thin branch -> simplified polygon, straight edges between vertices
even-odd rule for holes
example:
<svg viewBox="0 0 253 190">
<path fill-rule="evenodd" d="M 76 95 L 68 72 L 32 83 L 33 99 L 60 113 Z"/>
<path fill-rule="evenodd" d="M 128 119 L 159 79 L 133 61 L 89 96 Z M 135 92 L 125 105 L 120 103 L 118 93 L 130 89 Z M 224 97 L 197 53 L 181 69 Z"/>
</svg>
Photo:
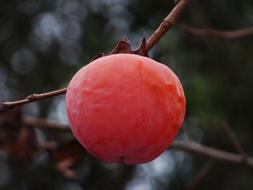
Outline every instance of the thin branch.
<svg viewBox="0 0 253 190">
<path fill-rule="evenodd" d="M 146 52 L 147 52 L 162 38 L 175 23 L 188 3 L 190 1 L 188 0 L 180 0 L 177 4 L 169 14 L 168 16 L 164 18 L 164 19 L 160 25 L 148 39 L 147 38 L 146 45 Z"/>
<path fill-rule="evenodd" d="M 251 27 L 235 30 L 219 30 L 211 28 L 196 28 L 188 25 L 182 24 L 181 27 L 184 31 L 194 36 L 201 37 L 210 37 L 227 38 L 240 38 L 248 36 L 253 35 L 253 26 Z"/>
<path fill-rule="evenodd" d="M 204 178 L 205 177 L 207 176 L 209 172 L 213 167 L 215 163 L 215 162 L 211 160 L 209 161 L 205 164 L 204 165 L 200 170 L 198 174 L 195 176 L 187 187 L 186 189 L 188 190 L 192 190 L 196 189 L 199 184 Z"/>
<path fill-rule="evenodd" d="M 191 138 L 190 133 L 188 127 L 183 127 L 183 129 L 182 129 L 184 133 L 183 132 L 184 136 L 184 140 L 187 142 L 190 142 L 191 140 Z"/>
<path fill-rule="evenodd" d="M 171 146 L 170 148 L 175 149 L 186 151 L 197 155 L 206 157 L 214 161 L 227 163 L 241 165 L 245 165 L 249 167 L 253 167 L 253 157 L 247 156 L 245 159 L 244 155 L 233 153 L 232 153 L 217 149 L 202 145 L 198 143 L 190 141 L 189 142 L 184 140 L 176 140 Z M 29 117 L 26 117 L 22 119 L 28 124 L 35 127 L 40 126 L 41 128 L 61 130 L 70 130 L 68 126 L 66 125 L 48 122 L 46 119 L 42 119 Z"/>
<path fill-rule="evenodd" d="M 50 130 L 65 131 L 67 132 L 70 131 L 69 125 L 60 124 L 58 123 L 48 122 L 48 120 L 44 118 L 38 118 L 27 116 L 26 115 L 23 119 L 23 123 L 28 126 L 36 127 L 45 129 Z"/>
<path fill-rule="evenodd" d="M 23 99 L 16 101 L 10 102 L 6 102 L 0 103 L 0 112 L 7 111 L 5 110 L 13 109 L 14 107 L 30 103 L 36 101 L 46 99 L 52 97 L 61 95 L 65 93 L 66 93 L 67 88 L 62 88 L 64 89 L 61 89 L 49 92 L 38 94 L 33 94 L 28 96 L 24 99 Z"/>
<path fill-rule="evenodd" d="M 243 156 L 244 160 L 246 160 L 247 154 L 239 141 L 232 130 L 231 129 L 227 123 L 228 122 L 223 122 L 221 125 L 229 138 L 231 142 L 235 148 L 238 152 L 239 153 Z"/>
<path fill-rule="evenodd" d="M 173 25 L 181 14 L 183 10 L 189 1 L 190 0 L 180 0 L 180 1 L 169 14 L 163 21 L 155 32 L 150 36 L 146 42 L 146 53 L 161 39 L 164 35 Z M 45 99 L 56 96 L 66 93 L 66 88 L 63 89 L 39 94 L 37 94 L 29 95 L 27 98 L 16 101 L 10 102 L 6 102 L 0 103 L 0 112 L 3 112 L 13 108 L 19 106 L 44 99 Z"/>
<path fill-rule="evenodd" d="M 189 152 L 196 155 L 203 156 L 218 162 L 222 162 L 232 164 L 240 165 L 244 165 L 249 167 L 253 167 L 253 157 L 247 157 L 245 161 L 244 160 L 244 156 L 239 154 L 231 153 L 224 151 L 216 149 L 199 144 L 198 143 L 181 141 L 174 141 L 174 142 L 171 146 L 171 148 L 177 149 Z"/>
</svg>

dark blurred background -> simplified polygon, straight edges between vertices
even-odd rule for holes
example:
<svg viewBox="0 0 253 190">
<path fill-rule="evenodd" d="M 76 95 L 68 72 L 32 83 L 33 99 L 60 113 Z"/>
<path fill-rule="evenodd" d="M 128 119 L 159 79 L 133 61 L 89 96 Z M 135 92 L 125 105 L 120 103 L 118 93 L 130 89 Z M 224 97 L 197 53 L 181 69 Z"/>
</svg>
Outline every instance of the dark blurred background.
<svg viewBox="0 0 253 190">
<path fill-rule="evenodd" d="M 83 66 L 99 52 L 103 51 L 107 54 L 121 38 L 126 37 L 131 41 L 133 47 L 137 47 L 142 37 L 148 37 L 174 6 L 174 0 L 138 1 L 125 0 L 0 0 L 0 101 L 10 101 L 22 98 L 35 92 L 40 93 L 65 87 L 75 72 Z M 253 35 L 238 39 L 226 39 L 211 37 L 195 37 L 182 30 L 179 24 L 183 23 L 198 27 L 210 27 L 226 30 L 242 28 L 252 25 L 253 21 L 253 1 L 219 0 L 208 1 L 192 0 L 183 14 L 178 23 L 153 49 L 149 54 L 152 58 L 171 67 L 181 80 L 183 84 L 187 100 L 187 113 L 183 129 L 178 138 L 184 138 L 184 130 L 192 140 L 202 144 L 232 152 L 236 152 L 221 127 L 223 121 L 227 122 L 249 155 L 253 153 L 253 129 L 251 125 L 253 121 L 252 113 L 253 99 L 253 47 L 252 43 Z M 0 189 L 13 190 L 40 190 L 49 189 L 70 190 L 123 189 L 127 190 L 184 189 L 189 185 L 207 160 L 182 151 L 174 150 L 167 151 L 151 163 L 133 166 L 127 166 L 102 163 L 91 156 L 75 141 L 69 131 L 45 129 L 24 119 L 28 117 L 46 119 L 52 122 L 67 125 L 64 95 L 46 100 L 39 101 L 0 115 Z M 196 189 L 253 190 L 253 172 L 250 168 L 217 163 L 198 185 Z"/>
</svg>

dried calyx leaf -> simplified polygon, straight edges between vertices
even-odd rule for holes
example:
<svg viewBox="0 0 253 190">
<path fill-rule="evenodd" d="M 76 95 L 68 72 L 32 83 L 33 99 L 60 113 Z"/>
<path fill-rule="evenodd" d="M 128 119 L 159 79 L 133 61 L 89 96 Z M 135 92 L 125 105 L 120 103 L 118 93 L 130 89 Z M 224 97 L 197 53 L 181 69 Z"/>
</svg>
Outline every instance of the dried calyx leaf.
<svg viewBox="0 0 253 190">
<path fill-rule="evenodd" d="M 147 57 L 149 57 L 147 52 L 146 49 L 146 40 L 147 39 L 143 38 L 139 46 L 136 50 L 132 50 L 131 47 L 130 41 L 128 39 L 124 38 L 121 40 L 120 40 L 116 46 L 109 54 L 110 55 L 116 54 L 123 53 L 135 54 Z M 90 62 L 101 57 L 106 56 L 104 53 L 99 53 L 93 58 L 92 58 Z"/>
</svg>

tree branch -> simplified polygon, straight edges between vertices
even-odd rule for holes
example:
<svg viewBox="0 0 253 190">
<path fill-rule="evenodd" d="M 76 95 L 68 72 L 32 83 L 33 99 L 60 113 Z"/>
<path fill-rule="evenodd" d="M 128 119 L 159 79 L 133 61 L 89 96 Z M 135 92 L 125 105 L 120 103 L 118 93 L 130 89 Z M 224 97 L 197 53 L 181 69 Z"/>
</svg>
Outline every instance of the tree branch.
<svg viewBox="0 0 253 190">
<path fill-rule="evenodd" d="M 239 141 L 234 133 L 231 129 L 227 122 L 224 121 L 221 125 L 223 128 L 225 132 L 229 138 L 231 142 L 234 147 L 238 152 L 239 153 L 243 156 L 244 160 L 246 160 L 247 156 L 247 154 L 243 147 L 242 148 L 242 144 Z"/>
<path fill-rule="evenodd" d="M 186 189 L 188 190 L 192 190 L 196 189 L 199 183 L 203 180 L 205 176 L 207 176 L 209 172 L 213 167 L 215 163 L 214 161 L 210 160 L 208 162 L 204 164 L 204 166 L 200 169 L 199 173 L 195 176 L 187 187 Z"/>
<path fill-rule="evenodd" d="M 181 14 L 183 10 L 189 1 L 190 0 L 180 0 L 180 1 L 163 21 L 160 25 L 148 39 L 146 42 L 146 53 L 161 39 L 164 35 L 173 25 Z M 6 102 L 0 103 L 0 112 L 3 112 L 13 108 L 19 106 L 30 103 L 32 102 L 41 100 L 60 95 L 66 93 L 66 88 L 62 89 L 49 92 L 38 94 L 29 95 L 27 98 L 16 101 L 10 102 Z"/>
<path fill-rule="evenodd" d="M 163 37 L 167 32 L 175 23 L 176 21 L 179 17 L 186 6 L 188 4 L 189 0 L 180 0 L 178 3 L 169 14 L 168 16 L 164 18 L 164 19 L 160 25 L 148 39 L 147 38 L 146 45 L 146 52 L 147 52 Z"/>
<path fill-rule="evenodd" d="M 28 126 L 41 128 L 43 129 L 52 130 L 61 131 L 65 132 L 63 131 L 69 132 L 71 131 L 68 125 L 60 124 L 58 123 L 48 122 L 48 120 L 44 118 L 38 118 L 27 116 L 26 115 L 23 119 L 23 123 Z"/>
<path fill-rule="evenodd" d="M 33 94 L 28 96 L 24 99 L 23 99 L 16 101 L 10 102 L 6 102 L 0 103 L 0 112 L 7 111 L 5 110 L 13 109 L 15 107 L 26 104 L 36 101 L 46 99 L 52 97 L 61 95 L 65 93 L 66 93 L 67 88 L 62 88 L 64 89 L 61 89 L 49 92 L 38 94 Z"/>
<path fill-rule="evenodd" d="M 180 140 L 176 140 L 171 146 L 170 148 L 175 149 L 186 151 L 197 155 L 206 157 L 214 161 L 227 163 L 240 165 L 244 165 L 249 167 L 253 167 L 253 157 L 245 156 L 241 154 L 232 153 L 217 149 L 202 145 L 198 143 L 190 141 Z M 39 126 L 42 128 L 59 130 L 66 131 L 71 129 L 66 125 L 48 122 L 46 119 L 41 119 L 29 117 L 26 116 L 23 120 L 26 124 L 33 126 Z"/>
<path fill-rule="evenodd" d="M 203 156 L 218 162 L 222 162 L 232 164 L 240 165 L 244 165 L 249 167 L 253 167 L 253 158 L 251 157 L 247 157 L 246 160 L 245 160 L 243 155 L 232 153 L 227 152 L 220 150 L 212 148 L 196 143 L 192 142 L 178 141 L 174 141 L 174 142 L 171 147 L 171 148 L 185 151 L 201 156 Z"/>
<path fill-rule="evenodd" d="M 182 24 L 181 27 L 184 31 L 194 36 L 201 37 L 210 37 L 227 38 L 231 38 L 229 39 L 236 38 L 240 38 L 245 37 L 251 35 L 253 35 L 253 27 L 251 27 L 235 30 L 218 30 L 211 28 L 196 28 L 188 25 Z"/>
</svg>

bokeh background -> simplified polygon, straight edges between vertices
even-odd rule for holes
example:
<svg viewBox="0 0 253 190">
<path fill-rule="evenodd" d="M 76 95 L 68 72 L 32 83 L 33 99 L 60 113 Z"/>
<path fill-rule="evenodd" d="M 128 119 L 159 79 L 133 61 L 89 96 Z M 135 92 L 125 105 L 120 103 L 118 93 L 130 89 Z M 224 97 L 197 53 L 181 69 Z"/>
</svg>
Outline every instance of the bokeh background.
<svg viewBox="0 0 253 190">
<path fill-rule="evenodd" d="M 139 1 L 127 0 L 10 0 L 6 1 L 2 0 L 0 4 L 0 101 L 9 101 L 19 99 L 35 92 L 40 93 L 65 87 L 75 72 L 83 66 L 100 51 L 108 53 L 121 38 L 126 37 L 131 41 L 133 47 L 137 47 L 142 37 L 148 37 L 174 6 L 174 0 Z M 180 78 L 184 87 L 187 100 L 187 113 L 183 129 L 178 138 L 183 140 L 186 136 L 199 143 L 232 152 L 236 152 L 221 127 L 222 122 L 227 122 L 249 155 L 253 154 L 252 126 L 253 120 L 253 81 L 252 77 L 253 69 L 253 35 L 237 39 L 226 39 L 211 37 L 199 37 L 193 36 L 182 30 L 181 23 L 199 27 L 211 27 L 219 29 L 235 29 L 247 27 L 253 25 L 253 1 L 219 0 L 208 1 L 192 0 L 183 14 L 178 23 L 149 53 L 152 58 L 169 66 Z M 106 164 L 96 160 L 81 148 L 69 131 L 45 129 L 36 125 L 28 126 L 24 121 L 24 117 L 43 118 L 51 122 L 67 125 L 64 95 L 33 103 L 0 115 L 0 189 L 13 190 L 32 190 L 49 189 L 70 190 L 123 189 L 127 190 L 184 189 L 189 185 L 207 160 L 187 152 L 169 149 L 151 163 L 133 166 Z M 216 163 L 207 175 L 198 184 L 197 189 L 210 189 L 249 190 L 253 189 L 253 172 L 250 168 L 220 163 Z"/>
</svg>

